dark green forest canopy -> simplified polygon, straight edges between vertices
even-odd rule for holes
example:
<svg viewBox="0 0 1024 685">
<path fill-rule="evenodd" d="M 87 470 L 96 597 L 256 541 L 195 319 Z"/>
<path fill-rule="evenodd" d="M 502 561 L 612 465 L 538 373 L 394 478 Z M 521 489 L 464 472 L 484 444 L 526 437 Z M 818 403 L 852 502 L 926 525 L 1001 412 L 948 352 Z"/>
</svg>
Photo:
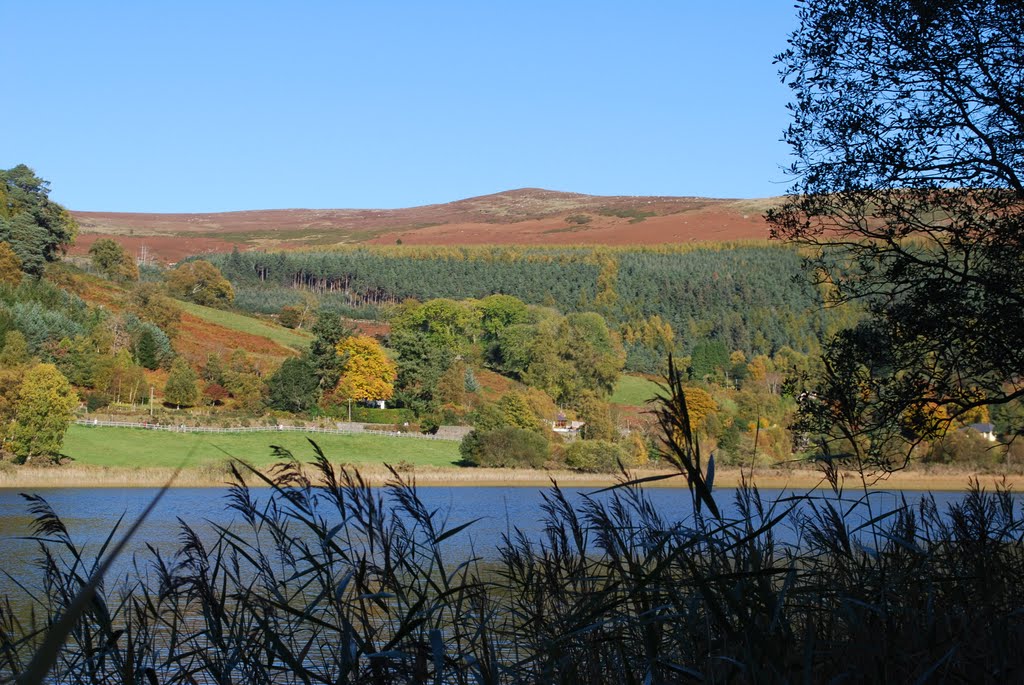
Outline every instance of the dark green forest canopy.
<svg viewBox="0 0 1024 685">
<path fill-rule="evenodd" d="M 238 306 L 254 312 L 272 313 L 301 300 L 301 291 L 310 291 L 343 305 L 370 308 L 414 298 L 481 298 L 498 293 L 513 295 L 527 303 L 551 306 L 565 312 L 599 311 L 613 324 L 622 325 L 658 315 L 673 326 L 678 351 L 688 353 L 699 340 L 719 339 L 731 350 L 769 354 L 785 346 L 804 352 L 815 351 L 822 336 L 838 327 L 841 314 L 824 308 L 822 294 L 802 275 L 800 254 L 790 247 L 763 243 L 698 246 L 671 246 L 656 248 L 548 248 L 528 247 L 436 248 L 363 248 L 326 252 L 247 252 L 203 257 L 217 265 L 238 290 Z"/>
</svg>

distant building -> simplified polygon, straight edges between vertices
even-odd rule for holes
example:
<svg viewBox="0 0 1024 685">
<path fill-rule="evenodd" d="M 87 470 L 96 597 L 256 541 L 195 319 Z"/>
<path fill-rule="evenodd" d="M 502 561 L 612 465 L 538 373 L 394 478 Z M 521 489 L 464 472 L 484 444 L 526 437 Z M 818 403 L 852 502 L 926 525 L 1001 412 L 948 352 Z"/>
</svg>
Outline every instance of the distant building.
<svg viewBox="0 0 1024 685">
<path fill-rule="evenodd" d="M 995 426 L 990 423 L 974 423 L 969 425 L 965 428 L 975 431 L 988 441 L 992 442 L 996 441 Z"/>
<path fill-rule="evenodd" d="M 580 430 L 585 424 L 585 422 L 568 420 L 562 412 L 557 417 L 552 423 L 552 430 L 557 433 L 565 435 L 578 435 Z"/>
</svg>

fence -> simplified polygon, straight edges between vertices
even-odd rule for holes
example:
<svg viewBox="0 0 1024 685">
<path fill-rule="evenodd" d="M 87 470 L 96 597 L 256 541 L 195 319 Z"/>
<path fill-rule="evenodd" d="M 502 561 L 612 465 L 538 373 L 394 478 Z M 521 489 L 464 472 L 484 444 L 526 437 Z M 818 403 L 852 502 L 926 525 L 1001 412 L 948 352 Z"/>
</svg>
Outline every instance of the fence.
<svg viewBox="0 0 1024 685">
<path fill-rule="evenodd" d="M 133 428 L 182 433 L 244 433 L 267 432 L 300 432 L 304 433 L 381 435 L 391 437 L 402 437 L 435 440 L 456 441 L 460 438 L 414 432 L 390 431 L 379 431 L 371 429 L 304 427 L 287 425 L 235 427 L 192 426 L 181 424 L 172 425 L 153 423 L 115 421 L 92 419 L 78 419 L 74 423 L 84 426 Z"/>
</svg>

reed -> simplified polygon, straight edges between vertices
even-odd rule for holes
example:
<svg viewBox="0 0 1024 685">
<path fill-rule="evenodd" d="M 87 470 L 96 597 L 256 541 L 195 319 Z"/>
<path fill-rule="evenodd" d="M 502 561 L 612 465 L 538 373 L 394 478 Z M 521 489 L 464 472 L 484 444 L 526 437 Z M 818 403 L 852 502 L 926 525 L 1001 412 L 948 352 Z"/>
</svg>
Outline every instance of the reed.
<svg viewBox="0 0 1024 685">
<path fill-rule="evenodd" d="M 53 656 L 48 678 L 59 683 L 576 683 L 1001 682 L 1020 681 L 1024 675 L 1024 609 L 1019 581 L 1024 571 L 1024 521 L 1007 487 L 988 492 L 975 481 L 963 501 L 940 510 L 932 498 L 866 519 L 861 513 L 871 493 L 830 490 L 772 500 L 746 480 L 735 493 L 736 516 L 725 515 L 708 501 L 714 479 L 680 420 L 687 418 L 672 382 L 664 394 L 661 417 L 678 471 L 691 475 L 693 512 L 677 521 L 664 518 L 649 502 L 644 487 L 650 479 L 625 480 L 574 505 L 556 484 L 545 495 L 543 536 L 532 540 L 512 528 L 491 552 L 465 553 L 455 539 L 471 533 L 473 521 L 452 522 L 423 504 L 413 477 L 391 469 L 386 487 L 375 488 L 358 469 L 333 466 L 315 443 L 310 467 L 278 449 L 278 465 L 269 474 L 233 462 L 229 503 L 237 521 L 206 532 L 182 521 L 179 547 L 172 555 L 153 547 L 120 582 L 89 583 L 106 554 L 89 561 L 42 498 L 29 498 L 39 545 L 41 579 L 23 584 L 23 596 L 0 605 L 0 671 L 9 680 L 31 682 L 28 669 L 56 620 L 81 607 L 63 648 Z M 249 481 L 270 489 L 254 498 Z M 33 612 L 16 611 L 17 602 L 31 601 Z"/>
</svg>

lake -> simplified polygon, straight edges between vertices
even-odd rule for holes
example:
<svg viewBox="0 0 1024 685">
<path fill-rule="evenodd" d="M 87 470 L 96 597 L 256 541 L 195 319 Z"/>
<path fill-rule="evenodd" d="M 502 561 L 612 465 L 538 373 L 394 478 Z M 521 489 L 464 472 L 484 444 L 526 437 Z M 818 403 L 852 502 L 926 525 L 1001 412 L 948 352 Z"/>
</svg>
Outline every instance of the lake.
<svg viewBox="0 0 1024 685">
<path fill-rule="evenodd" d="M 458 552 L 486 555 L 494 551 L 502 536 L 517 527 L 530 538 L 539 539 L 543 532 L 542 489 L 523 487 L 419 487 L 420 497 L 429 509 L 441 511 L 448 521 L 441 528 L 448 529 L 473 519 L 481 519 L 449 541 Z M 87 557 L 95 555 L 118 518 L 124 515 L 126 523 L 138 516 L 158 492 L 154 488 L 58 488 L 33 491 L 45 498 L 61 518 L 78 544 L 85 545 Z M 227 525 L 239 515 L 227 507 L 227 489 L 180 488 L 169 491 L 129 545 L 130 551 L 142 551 L 148 543 L 169 555 L 179 547 L 180 518 L 201 532 L 211 530 L 210 522 Z M 0 488 L 0 542 L 3 552 L 3 570 L 19 579 L 31 579 L 35 573 L 36 543 L 22 538 L 31 534 L 31 520 L 27 502 L 14 490 Z M 693 515 L 689 492 L 684 488 L 651 488 L 646 492 L 657 511 L 668 521 L 685 521 Z M 901 493 L 879 492 L 872 496 L 875 512 L 890 511 L 901 503 Z M 734 489 L 716 490 L 715 500 L 726 517 L 735 516 Z M 594 488 L 562 488 L 571 502 L 582 503 L 585 494 L 594 492 Z M 960 492 L 939 492 L 933 494 L 941 508 L 964 497 Z M 779 490 L 761 490 L 765 501 L 805 493 Z M 0 594 L 13 591 L 14 587 L 8 578 L 0 576 Z M 904 494 L 908 503 L 915 504 L 926 493 L 908 492 Z M 792 525 L 782 523 L 779 536 L 794 535 Z M 252 489 L 256 500 L 269 496 L 267 489 Z M 122 562 L 114 571 L 127 572 L 127 562 Z M 821 497 L 832 497 L 831 493 L 819 492 Z M 862 515 L 857 518 L 866 518 L 866 508 L 861 508 Z"/>
</svg>

